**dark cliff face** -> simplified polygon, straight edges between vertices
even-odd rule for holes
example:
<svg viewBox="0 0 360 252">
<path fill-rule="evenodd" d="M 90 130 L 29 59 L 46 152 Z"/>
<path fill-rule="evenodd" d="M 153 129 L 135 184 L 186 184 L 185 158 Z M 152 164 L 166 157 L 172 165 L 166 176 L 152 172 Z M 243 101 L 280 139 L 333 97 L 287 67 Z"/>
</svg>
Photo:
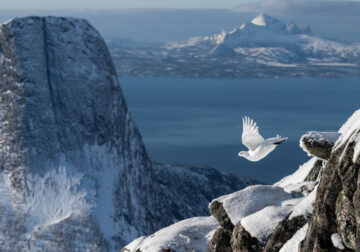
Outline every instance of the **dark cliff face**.
<svg viewBox="0 0 360 252">
<path fill-rule="evenodd" d="M 93 235 L 78 241 L 79 250 L 91 244 L 97 249 L 115 248 L 143 233 L 150 233 L 163 226 L 170 224 L 174 214 L 163 204 L 164 197 L 155 177 L 139 133 L 129 115 L 109 52 L 101 36 L 87 21 L 73 18 L 38 17 L 15 18 L 0 27 L 1 64 L 0 71 L 0 156 L 2 176 L 11 180 L 6 190 L 18 200 L 10 206 L 13 218 L 2 214 L 3 225 L 13 225 L 13 231 L 7 233 L 6 243 L 25 243 L 31 237 L 29 250 L 36 249 L 42 239 L 46 240 L 53 233 L 53 240 L 59 237 L 59 242 L 43 243 L 42 246 L 56 249 L 57 244 L 63 243 L 61 248 L 66 250 L 66 237 L 61 235 L 59 230 L 64 229 L 64 223 L 70 222 L 69 227 L 84 226 L 97 231 Z M 45 221 L 35 214 L 28 214 L 34 207 L 28 199 L 30 195 L 41 198 L 44 192 L 38 190 L 38 182 L 60 167 L 64 167 L 65 173 L 82 177 L 78 184 L 70 184 L 78 191 L 82 189 L 88 193 L 82 199 L 90 206 L 80 214 L 73 204 L 66 212 L 67 202 L 59 203 L 58 209 L 62 214 L 56 215 L 49 210 L 48 214 L 58 216 Z M 56 187 L 43 182 L 50 192 Z M 49 206 L 44 205 L 44 212 Z M 69 228 L 68 233 L 75 229 Z"/>
</svg>

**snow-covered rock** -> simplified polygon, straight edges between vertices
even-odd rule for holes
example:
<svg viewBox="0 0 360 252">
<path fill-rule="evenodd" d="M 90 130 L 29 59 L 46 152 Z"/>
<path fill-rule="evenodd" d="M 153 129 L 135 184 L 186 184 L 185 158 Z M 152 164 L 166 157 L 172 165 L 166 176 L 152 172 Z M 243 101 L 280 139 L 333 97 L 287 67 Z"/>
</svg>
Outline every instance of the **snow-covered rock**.
<svg viewBox="0 0 360 252">
<path fill-rule="evenodd" d="M 263 185 L 255 185 L 253 186 L 249 186 L 242 190 L 229 195 L 226 195 L 219 198 L 213 200 L 211 204 L 215 201 L 220 202 L 223 206 L 233 225 L 237 224 L 240 221 L 245 217 L 249 216 L 263 209 L 267 206 L 272 205 L 281 205 L 284 201 L 292 199 L 292 195 L 284 191 L 282 188 L 273 186 Z"/>
<path fill-rule="evenodd" d="M 340 136 L 342 134 L 338 132 L 325 132 L 311 131 L 306 133 L 301 137 L 300 142 L 300 147 L 310 156 L 315 156 L 321 159 L 327 160 L 330 157 L 332 149 L 335 143 Z"/>
<path fill-rule="evenodd" d="M 317 162 L 315 158 L 301 166 L 294 174 L 283 179 L 273 186 L 269 185 L 262 185 L 250 186 L 240 191 L 214 199 L 210 205 L 210 213 L 217 219 L 221 226 L 216 232 L 210 243 L 212 251 L 252 251 L 278 251 L 299 229 L 305 225 L 311 216 L 312 208 L 316 193 L 316 181 L 304 181 L 312 170 Z M 228 241 L 228 246 L 223 245 Z"/>
<path fill-rule="evenodd" d="M 135 240 L 120 251 L 125 252 L 156 252 L 167 251 L 186 252 L 190 251 L 197 252 L 209 252 L 209 248 L 208 244 L 216 229 L 219 225 L 217 221 L 212 217 L 195 217 L 178 222 L 170 226 L 160 230 L 152 235 L 147 237 L 141 237 Z"/>
<path fill-rule="evenodd" d="M 273 185 L 260 185 L 250 186 L 237 192 L 214 199 L 209 206 L 211 213 L 220 225 L 217 229 L 212 231 L 213 236 L 208 245 L 199 251 L 229 252 L 238 251 L 263 251 L 267 252 L 284 251 L 335 251 L 340 250 L 357 251 L 358 241 L 359 214 L 357 210 L 360 206 L 359 173 L 359 158 L 356 150 L 359 141 L 360 128 L 359 119 L 360 112 L 356 111 L 341 128 L 338 134 L 330 134 L 337 138 L 328 161 L 322 161 L 316 158 L 312 158 L 291 175 L 286 177 Z M 322 136 L 316 139 L 323 139 L 323 134 L 316 133 L 315 136 Z"/>
</svg>

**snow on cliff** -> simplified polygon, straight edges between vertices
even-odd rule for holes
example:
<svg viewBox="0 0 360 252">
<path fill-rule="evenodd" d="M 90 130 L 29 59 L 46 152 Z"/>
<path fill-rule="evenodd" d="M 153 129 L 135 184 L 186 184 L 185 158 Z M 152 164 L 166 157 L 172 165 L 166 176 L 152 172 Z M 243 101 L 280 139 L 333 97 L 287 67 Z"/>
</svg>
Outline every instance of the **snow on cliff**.
<svg viewBox="0 0 360 252">
<path fill-rule="evenodd" d="M 1 206 L 9 210 L 0 214 L 4 223 L 0 231 L 0 238 L 3 249 L 24 249 L 35 250 L 40 247 L 55 250 L 103 250 L 119 248 L 124 243 L 144 233 L 148 233 L 172 222 L 161 216 L 173 216 L 172 212 L 161 204 L 163 197 L 162 191 L 156 180 L 140 136 L 129 115 L 109 52 L 99 33 L 85 20 L 73 18 L 39 17 L 15 18 L 0 27 L 1 60 L 0 81 L 0 158 L 2 162 L 1 173 L 7 183 L 0 185 L 14 200 L 6 202 L 1 200 Z M 84 236 L 75 232 L 79 229 L 89 230 Z M 153 219 L 157 221 L 150 223 L 146 219 Z"/>
</svg>

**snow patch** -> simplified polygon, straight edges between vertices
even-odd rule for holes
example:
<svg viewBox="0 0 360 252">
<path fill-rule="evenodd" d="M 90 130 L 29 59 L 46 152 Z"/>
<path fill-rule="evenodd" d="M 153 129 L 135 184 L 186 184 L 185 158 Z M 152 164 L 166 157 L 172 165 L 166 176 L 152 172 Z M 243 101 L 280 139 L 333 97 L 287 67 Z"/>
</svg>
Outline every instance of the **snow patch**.
<svg viewBox="0 0 360 252">
<path fill-rule="evenodd" d="M 252 24 L 260 26 L 265 26 L 267 25 L 265 19 L 264 14 L 260 14 L 260 15 L 254 18 L 251 22 Z"/>
<path fill-rule="evenodd" d="M 309 192 L 313 190 L 317 183 L 316 181 L 305 181 L 294 184 L 289 184 L 283 187 L 284 190 L 289 193 L 295 193 L 293 194 L 300 193 L 301 193 L 305 195 L 305 197 L 308 193 Z"/>
<path fill-rule="evenodd" d="M 162 229 L 150 236 L 146 237 L 140 237 L 125 247 L 125 251 L 132 252 L 136 252 L 137 250 L 151 252 L 155 252 L 162 251 L 166 249 L 171 249 L 178 252 L 196 251 L 203 252 L 209 251 L 209 243 L 214 233 L 219 226 L 216 220 L 212 217 L 196 217 L 181 221 L 172 225 Z"/>
<path fill-rule="evenodd" d="M 301 241 L 305 238 L 308 227 L 308 224 L 305 224 L 302 228 L 297 231 L 292 238 L 287 241 L 280 250 L 279 252 L 298 252 L 298 248 Z"/>
<path fill-rule="evenodd" d="M 278 224 L 280 222 L 290 213 L 296 204 L 300 199 L 295 199 L 284 202 L 279 206 L 268 206 L 255 213 L 250 215 L 246 217 L 241 220 L 241 225 L 249 232 L 252 237 L 256 237 L 259 241 L 259 242 L 264 244 L 267 240 L 271 233 L 274 231 Z"/>
<path fill-rule="evenodd" d="M 305 197 L 301 200 L 299 204 L 297 204 L 290 216 L 289 219 L 291 219 L 298 216 L 309 216 L 311 215 L 313 211 L 313 207 L 316 197 L 317 190 L 317 186 L 316 186 L 309 195 Z"/>
<path fill-rule="evenodd" d="M 345 247 L 342 240 L 341 235 L 340 237 L 339 233 L 335 233 L 331 235 L 331 239 L 333 246 L 341 250 L 344 250 L 345 248 Z"/>
<path fill-rule="evenodd" d="M 308 161 L 302 165 L 291 175 L 285 177 L 273 185 L 285 188 L 284 187 L 291 184 L 296 184 L 304 181 L 306 177 L 309 173 L 317 160 L 317 158 L 313 157 L 315 158 L 312 158 Z"/>
<path fill-rule="evenodd" d="M 229 217 L 232 223 L 235 225 L 243 218 L 263 209 L 267 206 L 274 205 L 281 205 L 283 201 L 287 200 L 292 199 L 292 195 L 286 192 L 281 188 L 276 186 L 264 185 L 257 185 L 253 186 L 249 186 L 242 190 L 231 194 L 220 197 L 212 201 L 217 201 L 223 204 L 223 206 Z"/>
<path fill-rule="evenodd" d="M 309 142 L 326 142 L 335 143 L 339 137 L 340 137 L 341 133 L 335 132 L 325 132 L 313 131 L 309 131 L 311 132 L 307 132 L 304 136 L 307 136 L 305 137 L 309 138 Z M 302 142 L 300 142 L 300 146 L 302 147 Z"/>
<path fill-rule="evenodd" d="M 339 133 L 341 133 L 341 135 L 335 144 L 334 149 L 335 150 L 342 146 L 349 138 L 353 134 L 356 129 L 360 128 L 360 110 L 358 110 L 353 113 L 353 114 L 343 125 L 339 130 Z"/>
<path fill-rule="evenodd" d="M 359 156 L 360 152 L 360 134 L 357 134 L 354 139 L 356 143 L 355 147 L 354 145 L 354 150 L 353 157 L 352 161 L 355 163 Z"/>
<path fill-rule="evenodd" d="M 24 209 L 27 214 L 26 223 L 27 232 L 32 232 L 38 226 L 45 226 L 57 223 L 67 218 L 73 214 L 81 214 L 89 210 L 92 207 L 85 201 L 86 194 L 86 190 L 78 190 L 82 176 L 78 174 L 72 173 L 64 167 L 61 167 L 57 170 L 48 171 L 43 177 L 36 175 L 28 175 L 27 179 L 27 183 L 29 195 L 25 198 Z"/>
</svg>

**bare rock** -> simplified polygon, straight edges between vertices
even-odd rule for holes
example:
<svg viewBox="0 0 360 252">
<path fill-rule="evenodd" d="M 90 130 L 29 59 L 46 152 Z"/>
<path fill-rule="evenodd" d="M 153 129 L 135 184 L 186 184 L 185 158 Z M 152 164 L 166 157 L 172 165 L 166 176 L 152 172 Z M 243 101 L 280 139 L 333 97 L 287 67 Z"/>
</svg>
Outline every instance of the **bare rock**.
<svg viewBox="0 0 360 252">
<path fill-rule="evenodd" d="M 263 251 L 263 247 L 259 241 L 255 238 L 251 236 L 249 232 L 248 232 L 242 227 L 240 222 L 235 225 L 232 235 L 231 240 L 231 246 L 233 250 L 233 252 L 258 252 Z"/>
<path fill-rule="evenodd" d="M 302 227 L 308 222 L 308 218 L 302 215 L 294 217 L 295 218 L 290 218 L 290 214 L 287 218 L 280 222 L 276 229 L 275 230 L 271 235 L 268 240 L 264 249 L 265 252 L 275 252 L 279 251 L 288 240 Z"/>
<path fill-rule="evenodd" d="M 222 228 L 224 227 L 219 227 L 214 234 L 211 240 L 209 245 L 212 252 L 232 252 L 232 249 L 230 245 L 231 235 L 232 237 L 232 231 Z"/>
</svg>

